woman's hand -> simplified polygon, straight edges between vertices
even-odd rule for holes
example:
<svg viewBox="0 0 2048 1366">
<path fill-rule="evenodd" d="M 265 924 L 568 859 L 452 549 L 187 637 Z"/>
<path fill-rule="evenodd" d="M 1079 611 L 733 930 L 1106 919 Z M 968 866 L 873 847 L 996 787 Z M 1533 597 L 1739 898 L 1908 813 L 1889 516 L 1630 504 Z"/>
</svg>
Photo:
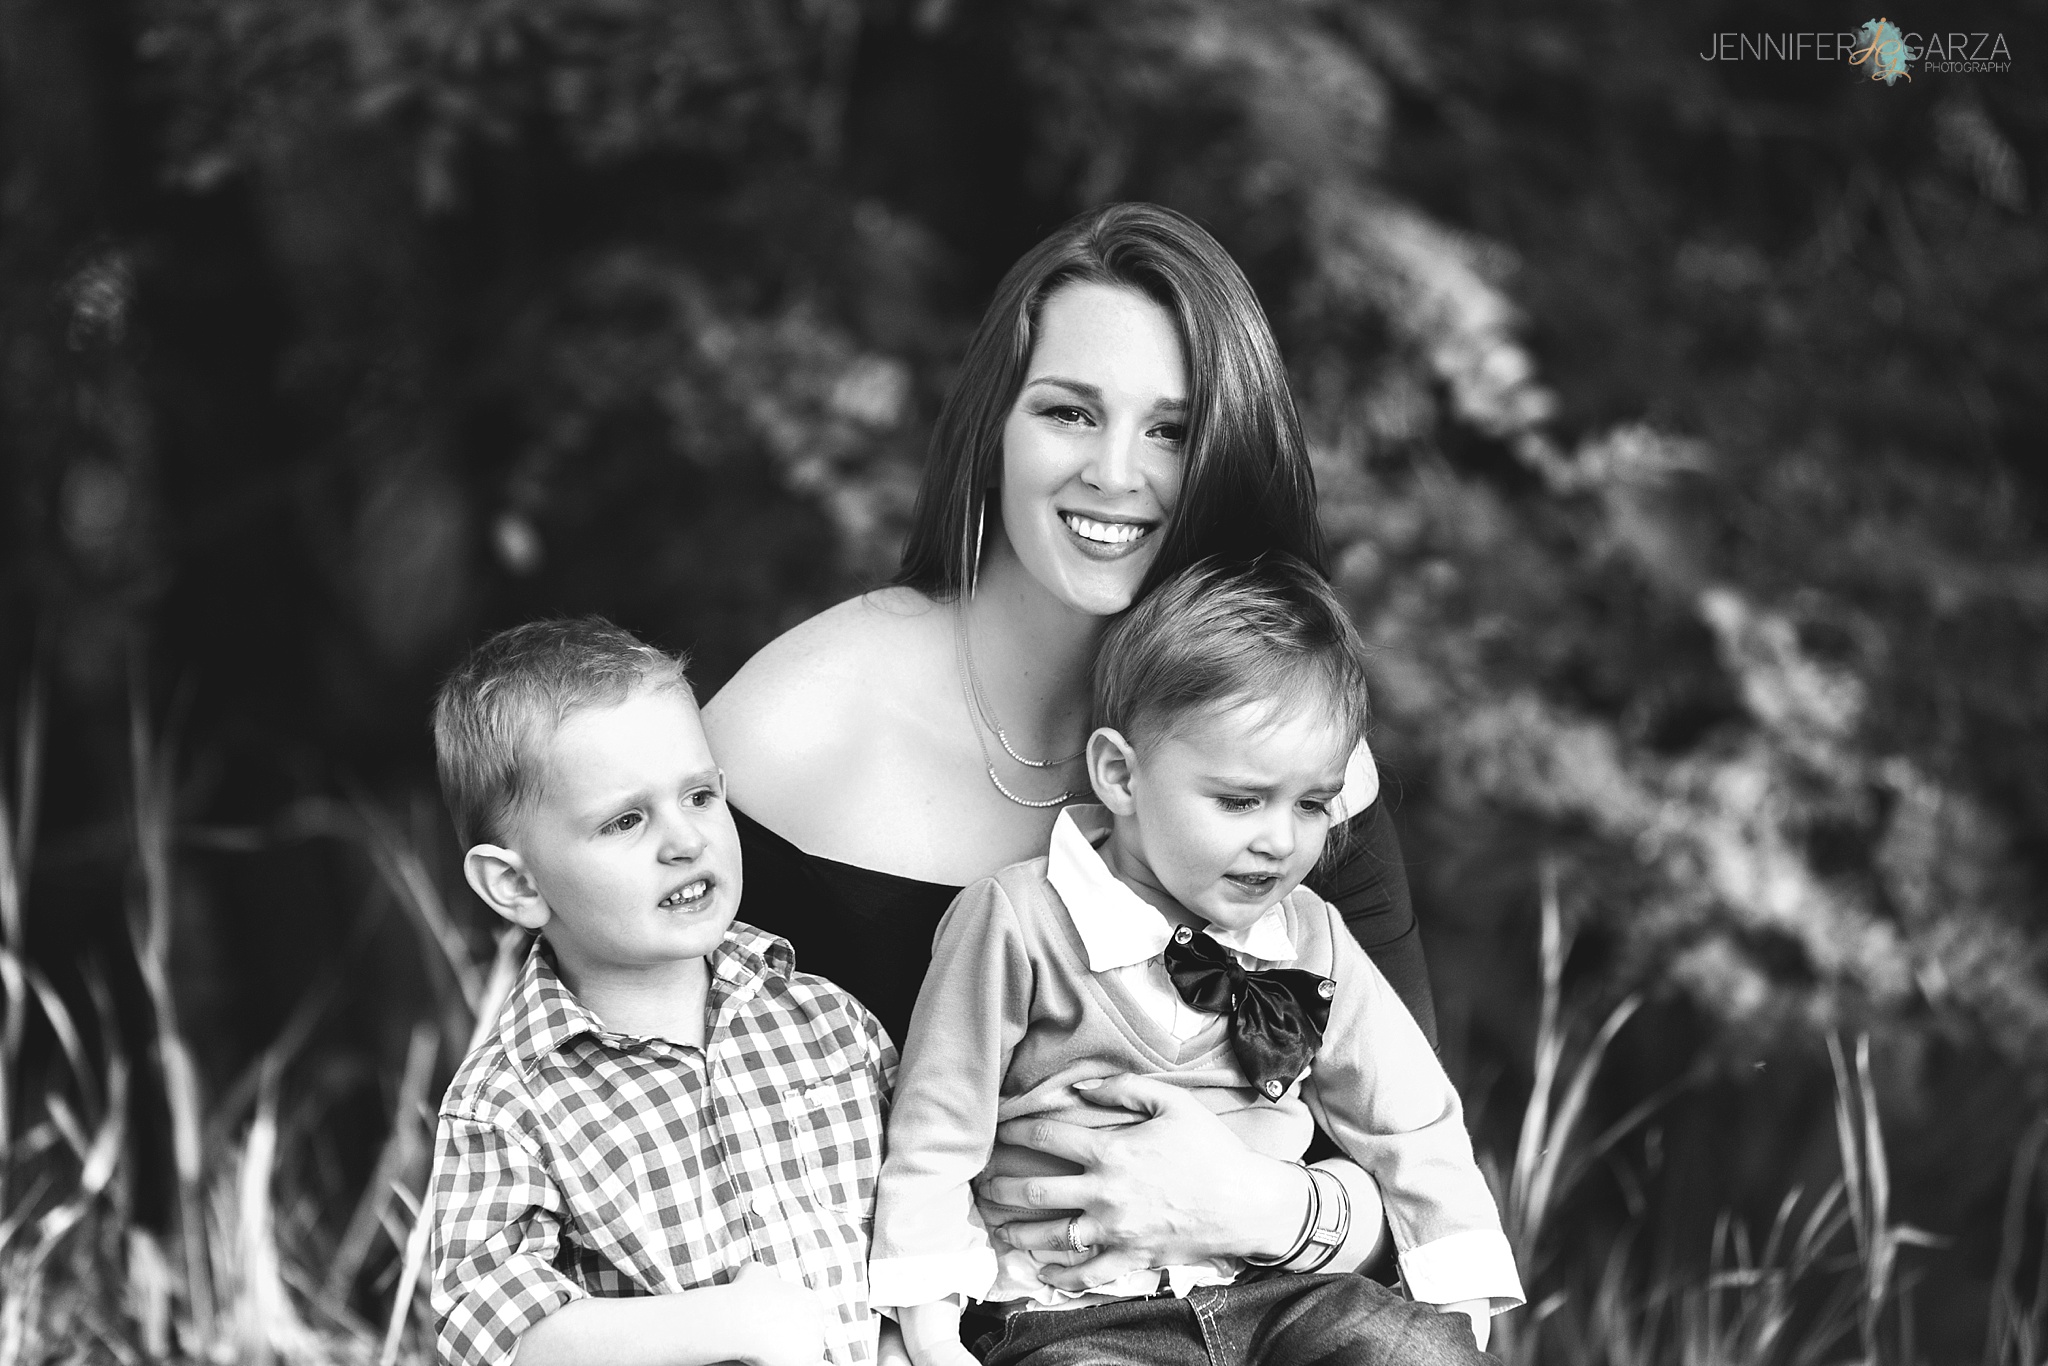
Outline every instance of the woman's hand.
<svg viewBox="0 0 2048 1366">
<path fill-rule="evenodd" d="M 1305 1219 L 1308 1194 L 1300 1167 L 1250 1151 L 1213 1113 L 1182 1089 L 1150 1078 L 1126 1075 L 1076 1083 L 1073 1091 L 1090 1104 L 1133 1111 L 1140 1121 L 1117 1128 L 1091 1128 L 1043 1117 L 1012 1120 L 997 1129 L 997 1140 L 1064 1158 L 1086 1169 L 1072 1176 L 989 1177 L 980 1185 L 984 1199 L 1020 1208 L 1083 1211 L 1077 1217 L 1005 1224 L 999 1235 L 1012 1246 L 1042 1253 L 1066 1252 L 1071 1222 L 1074 1240 L 1093 1251 L 1065 1267 L 1045 1267 L 1040 1279 L 1067 1290 L 1085 1290 L 1137 1269 L 1200 1263 L 1221 1256 L 1278 1255 L 1285 1252 Z"/>
</svg>

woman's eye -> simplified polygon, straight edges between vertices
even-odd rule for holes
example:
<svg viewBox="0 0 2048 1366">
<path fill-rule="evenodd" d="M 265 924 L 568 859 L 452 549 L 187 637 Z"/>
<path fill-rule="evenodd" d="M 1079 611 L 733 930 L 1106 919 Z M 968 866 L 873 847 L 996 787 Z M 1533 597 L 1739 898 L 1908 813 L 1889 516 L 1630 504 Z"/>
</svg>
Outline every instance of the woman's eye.
<svg viewBox="0 0 2048 1366">
<path fill-rule="evenodd" d="M 1071 405 L 1055 405 L 1042 410 L 1043 414 L 1064 425 L 1078 425 L 1091 420 L 1089 413 L 1084 409 Z"/>
<path fill-rule="evenodd" d="M 1185 437 L 1185 427 L 1179 424 L 1166 424 L 1153 429 L 1153 435 L 1160 440 L 1176 445 L 1182 444 Z"/>
<path fill-rule="evenodd" d="M 1220 805 L 1224 811 L 1234 813 L 1243 813 L 1253 810 L 1258 804 L 1257 798 L 1248 797 L 1226 797 L 1217 798 Z"/>
<path fill-rule="evenodd" d="M 624 813 L 602 827 L 601 833 L 626 833 L 637 827 L 645 819 L 642 814 L 636 811 Z"/>
</svg>

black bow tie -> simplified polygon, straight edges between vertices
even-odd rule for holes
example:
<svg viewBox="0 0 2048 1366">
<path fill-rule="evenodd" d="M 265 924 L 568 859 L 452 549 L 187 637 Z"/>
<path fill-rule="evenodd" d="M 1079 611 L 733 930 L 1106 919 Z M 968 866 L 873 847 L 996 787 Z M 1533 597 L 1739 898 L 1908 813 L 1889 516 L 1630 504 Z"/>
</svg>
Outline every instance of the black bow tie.
<svg viewBox="0 0 2048 1366">
<path fill-rule="evenodd" d="M 1175 989 L 1187 1005 L 1205 1012 L 1230 1016 L 1230 1042 L 1237 1061 L 1252 1084 L 1266 1099 L 1277 1101 L 1310 1064 L 1326 1029 L 1335 983 L 1314 973 L 1295 969 L 1245 970 L 1226 947 L 1181 925 L 1164 951 L 1164 960 Z"/>
</svg>

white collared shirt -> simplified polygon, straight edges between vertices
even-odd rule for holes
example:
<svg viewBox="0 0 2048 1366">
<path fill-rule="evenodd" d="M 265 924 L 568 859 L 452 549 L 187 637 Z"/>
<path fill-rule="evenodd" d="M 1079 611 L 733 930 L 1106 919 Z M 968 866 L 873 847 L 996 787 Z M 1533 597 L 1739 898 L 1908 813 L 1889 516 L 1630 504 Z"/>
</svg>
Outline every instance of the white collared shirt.
<svg viewBox="0 0 2048 1366">
<path fill-rule="evenodd" d="M 1110 832 L 1109 812 L 1097 804 L 1063 808 L 1056 821 L 1048 851 L 1047 878 L 1065 906 L 1084 944 L 1091 972 L 1114 976 L 1132 999 L 1177 1040 L 1191 1039 L 1216 1017 L 1188 1006 L 1173 986 L 1162 955 L 1174 932 L 1174 923 L 1110 871 L 1098 848 Z M 1239 932 L 1208 926 L 1206 934 L 1232 952 L 1242 967 L 1256 971 L 1297 957 L 1282 902 L 1277 901 L 1257 920 Z"/>
</svg>

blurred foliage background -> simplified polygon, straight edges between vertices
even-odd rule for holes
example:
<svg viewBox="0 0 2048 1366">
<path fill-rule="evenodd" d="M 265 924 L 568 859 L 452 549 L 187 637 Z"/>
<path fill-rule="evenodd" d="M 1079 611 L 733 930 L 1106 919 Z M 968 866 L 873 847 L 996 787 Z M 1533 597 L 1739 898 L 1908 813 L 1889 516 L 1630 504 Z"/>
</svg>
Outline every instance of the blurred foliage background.
<svg viewBox="0 0 2048 1366">
<path fill-rule="evenodd" d="M 191 1278 L 211 1161 L 263 1159 L 294 1195 L 258 1233 L 328 1282 L 276 1292 L 358 1330 L 390 1294 L 406 1230 L 378 1190 L 419 1187 L 417 1116 L 459 1059 L 492 948 L 434 798 L 425 712 L 435 678 L 483 631 L 537 614 L 599 611 L 693 658 L 706 695 L 775 633 L 892 571 L 926 434 L 968 330 L 1004 268 L 1071 212 L 1112 198 L 1156 199 L 1200 218 L 1247 268 L 1281 339 L 1311 436 L 1341 583 L 1378 655 L 1375 741 L 1407 849 L 1452 1064 L 1488 1150 L 1515 1154 L 1547 1096 L 1546 1040 L 1584 1061 L 1577 1174 L 1521 1235 L 1535 1293 L 1506 1347 L 1519 1360 L 2040 1360 L 2040 1119 L 2048 1094 L 2048 460 L 2048 53 L 2042 0 L 1894 18 L 1998 37 L 2010 69 L 1876 84 L 1847 62 L 1704 60 L 1720 33 L 1851 32 L 1870 16 L 1816 3 L 1416 0 L 17 0 L 0 10 L 0 696 L 17 699 L 1 851 L 10 1079 L 0 1252 L 99 1286 L 64 1312 L 7 1300 L 0 1357 L 297 1356 L 312 1349 L 251 1326 L 206 1338 Z M 1848 1291 L 1817 1241 L 1805 1280 L 1763 1245 L 1781 1208 L 1796 1233 L 1830 1185 L 1858 1212 Z M 1697 1287 L 1784 1289 L 1771 1330 L 1699 1329 Z M 80 1059 L 139 1057 L 132 1102 Z M 1888 1164 L 1843 1137 L 1867 1098 Z"/>
</svg>

